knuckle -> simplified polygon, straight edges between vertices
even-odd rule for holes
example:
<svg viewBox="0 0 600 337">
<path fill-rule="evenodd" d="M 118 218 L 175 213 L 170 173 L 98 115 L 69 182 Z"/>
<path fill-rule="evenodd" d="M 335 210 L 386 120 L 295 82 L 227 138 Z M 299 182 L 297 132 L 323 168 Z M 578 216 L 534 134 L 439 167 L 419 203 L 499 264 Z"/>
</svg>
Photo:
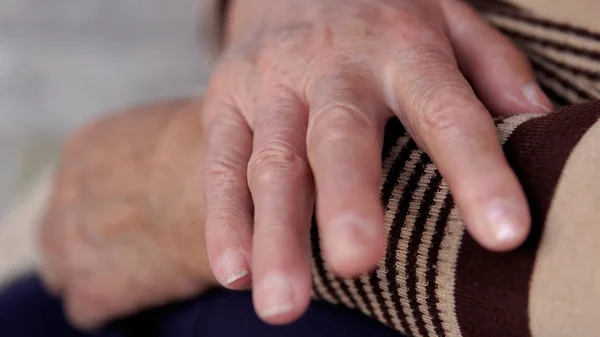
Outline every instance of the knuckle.
<svg viewBox="0 0 600 337">
<path fill-rule="evenodd" d="M 468 94 L 471 90 L 460 85 L 454 84 L 439 84 L 428 90 L 419 98 L 414 103 L 413 110 L 416 114 L 417 120 L 417 127 L 426 136 L 434 135 L 439 136 L 450 136 L 459 132 L 464 124 L 470 117 L 474 106 L 481 104 Z"/>
<path fill-rule="evenodd" d="M 324 108 L 314 113 L 309 126 L 307 140 L 308 152 L 319 150 L 317 147 L 324 143 L 344 143 L 353 138 L 358 134 L 363 134 L 375 128 L 375 120 L 361 109 L 351 104 L 335 103 Z"/>
<path fill-rule="evenodd" d="M 244 176 L 246 168 L 246 164 L 244 160 L 240 159 L 244 156 L 234 148 L 231 148 L 220 151 L 216 151 L 207 157 L 203 166 L 203 175 L 206 186 L 210 186 L 215 183 L 219 184 L 228 183 L 235 183 L 240 180 L 240 176 Z"/>
<path fill-rule="evenodd" d="M 303 155 L 289 144 L 283 141 L 277 141 L 273 140 L 260 149 L 256 150 L 251 157 L 248 167 L 248 171 L 251 185 L 275 186 L 280 184 L 287 179 L 294 179 L 299 176 L 304 176 L 307 172 L 307 162 Z"/>
</svg>

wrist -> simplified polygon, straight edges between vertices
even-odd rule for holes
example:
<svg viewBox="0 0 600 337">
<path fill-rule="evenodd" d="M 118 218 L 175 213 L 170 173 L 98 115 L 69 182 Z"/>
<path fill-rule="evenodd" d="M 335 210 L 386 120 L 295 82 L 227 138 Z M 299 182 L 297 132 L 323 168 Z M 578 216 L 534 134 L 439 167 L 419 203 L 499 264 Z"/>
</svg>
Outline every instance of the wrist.
<svg viewBox="0 0 600 337">
<path fill-rule="evenodd" d="M 239 40 L 247 32 L 255 30 L 266 15 L 265 10 L 268 6 L 265 0 L 223 0 L 225 7 L 223 11 L 223 46 L 227 46 L 233 42 Z"/>
</svg>

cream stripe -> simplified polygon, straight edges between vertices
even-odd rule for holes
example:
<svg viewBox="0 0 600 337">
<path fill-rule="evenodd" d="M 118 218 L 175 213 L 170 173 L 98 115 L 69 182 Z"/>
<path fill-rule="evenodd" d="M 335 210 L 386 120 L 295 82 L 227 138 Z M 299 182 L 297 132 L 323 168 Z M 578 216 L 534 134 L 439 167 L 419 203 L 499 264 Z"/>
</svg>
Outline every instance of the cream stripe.
<svg viewBox="0 0 600 337">
<path fill-rule="evenodd" d="M 571 66 L 576 67 L 592 72 L 600 72 L 600 60 L 594 60 L 589 58 L 566 52 L 557 50 L 549 47 L 544 46 L 538 43 L 532 42 L 525 42 L 524 40 L 523 44 L 526 45 L 526 48 L 536 52 L 557 62 L 566 64 Z M 519 42 L 521 40 L 515 39 Z"/>
<path fill-rule="evenodd" d="M 454 290 L 455 288 L 455 277 L 458 254 L 464 232 L 464 228 L 462 220 L 459 215 L 456 206 L 451 210 L 446 226 L 439 253 L 437 269 L 436 284 L 436 295 L 438 302 L 438 307 L 443 326 L 447 336 L 457 337 L 462 336 L 456 315 L 455 298 Z M 441 183 L 447 186 L 445 182 Z"/>
<path fill-rule="evenodd" d="M 517 6 L 535 14 L 539 17 L 544 17 L 556 22 L 564 22 L 594 30 L 600 29 L 599 21 L 597 19 L 597 15 L 600 11 L 600 2 L 597 0 L 537 0 L 509 0 L 509 2 Z"/>
<path fill-rule="evenodd" d="M 434 197 L 434 203 L 429 210 L 429 214 L 425 224 L 425 229 L 419 247 L 418 251 L 416 272 L 417 278 L 417 298 L 420 310 L 423 316 L 423 320 L 430 336 L 436 336 L 435 328 L 432 321 L 430 309 L 427 304 L 427 295 L 426 290 L 427 282 L 426 278 L 427 268 L 427 261 L 431 250 L 432 240 L 434 234 L 437 221 L 445 200 L 449 192 L 448 184 L 440 184 L 440 185 Z M 426 173 L 435 173 L 436 168 L 434 164 L 429 164 L 426 168 Z"/>
<path fill-rule="evenodd" d="M 390 151 L 390 155 L 384 160 L 382 172 L 379 185 L 381 190 L 394 163 L 403 149 L 409 141 L 409 137 L 405 136 L 399 137 L 395 146 Z M 385 322 L 385 319 L 383 315 L 383 310 L 387 310 L 385 308 L 381 308 L 372 287 L 371 287 L 369 274 L 361 277 L 361 281 L 366 294 L 373 308 L 373 313 L 380 322 Z M 391 226 L 386 220 L 385 226 L 386 230 L 386 237 L 388 237 Z M 379 264 L 378 269 L 385 268 L 385 261 L 381 261 Z M 386 283 L 385 288 L 381 287 L 382 294 L 388 292 L 387 285 Z M 383 279 L 380 276 L 378 271 L 379 283 L 383 280 L 385 280 L 385 272 Z"/>
<path fill-rule="evenodd" d="M 342 304 L 350 308 L 355 308 L 355 306 L 350 299 L 341 288 L 340 284 L 336 278 L 327 267 L 325 268 L 327 281 L 329 282 L 337 296 L 341 300 Z"/>
<path fill-rule="evenodd" d="M 565 98 L 569 103 L 573 104 L 580 103 L 585 101 L 585 99 L 581 98 L 574 90 L 565 86 L 556 80 L 548 77 L 544 74 L 538 71 L 535 71 L 535 75 L 538 81 L 543 84 L 550 88 L 558 94 Z"/>
<path fill-rule="evenodd" d="M 367 315 L 371 315 L 372 313 L 368 310 L 366 305 L 359 294 L 357 288 L 356 288 L 352 279 L 343 279 L 343 281 L 346 285 L 349 291 L 351 296 L 357 304 L 360 310 Z"/>
<path fill-rule="evenodd" d="M 313 281 L 315 286 L 322 297 L 325 300 L 332 303 L 338 304 L 338 301 L 328 292 L 318 271 L 315 264 L 313 263 L 312 269 L 313 275 Z"/>
<path fill-rule="evenodd" d="M 600 91 L 593 86 L 590 82 L 584 79 L 578 77 L 563 69 L 559 68 L 552 64 L 542 59 L 535 55 L 529 55 L 530 59 L 538 63 L 549 70 L 555 73 L 557 77 L 568 82 L 575 88 L 583 92 L 596 99 L 600 98 Z"/>
<path fill-rule="evenodd" d="M 394 189 L 391 196 L 387 211 L 385 215 L 385 220 L 387 235 L 386 237 L 389 237 L 389 233 L 395 216 L 398 210 L 398 207 L 401 195 L 407 184 L 410 175 L 414 172 L 415 166 L 420 157 L 421 151 L 416 150 L 411 153 L 408 161 L 406 163 Z M 382 261 L 377 271 L 383 296 L 385 300 L 388 312 L 392 318 L 392 323 L 395 329 L 406 333 L 402 328 L 401 323 L 398 317 L 401 313 L 397 313 L 394 304 L 391 299 L 391 295 L 388 287 L 386 275 L 387 273 L 387 268 L 385 265 L 385 261 Z M 399 270 L 403 270 L 402 266 Z"/>
<path fill-rule="evenodd" d="M 419 181 L 417 189 L 413 193 L 409 206 L 408 213 L 401 231 L 400 240 L 396 252 L 396 265 L 398 272 L 396 276 L 396 281 L 399 285 L 400 301 L 403 309 L 406 314 L 408 324 L 414 337 L 418 337 L 422 336 L 417 328 L 415 319 L 413 316 L 408 297 L 408 288 L 406 283 L 407 273 L 412 272 L 407 270 L 407 256 L 409 249 L 409 241 L 415 226 L 416 220 L 419 215 L 420 207 L 423 201 L 424 195 L 431 180 L 435 173 L 435 167 L 431 164 L 426 167 L 425 173 Z M 403 190 L 398 193 L 403 193 Z"/>
<path fill-rule="evenodd" d="M 600 228 L 598 219 L 600 215 L 600 180 L 598 180 L 598 167 L 600 167 L 600 120 L 588 130 L 572 150 L 561 173 L 546 218 L 545 226 L 537 253 L 530 285 L 529 304 L 530 327 L 533 337 L 562 337 L 566 336 L 589 337 L 596 337 L 600 335 L 600 265 L 597 261 L 600 257 Z"/>
<path fill-rule="evenodd" d="M 436 285 L 437 283 L 436 296 L 439 302 L 438 308 L 444 329 L 448 336 L 461 336 L 456 313 L 454 289 L 455 285 L 456 264 L 458 259 L 458 253 L 460 248 L 464 230 L 463 222 L 458 213 L 458 209 L 455 206 L 451 211 L 446 226 L 440 249 L 437 270 Z M 526 114 L 524 115 L 519 115 L 508 118 L 498 125 L 498 137 L 501 144 L 504 144 L 517 127 L 524 122 L 542 115 L 532 114 Z M 440 186 L 440 190 L 448 190 L 448 186 L 444 180 Z"/>
<path fill-rule="evenodd" d="M 521 114 L 519 115 L 511 116 L 502 121 L 497 127 L 497 133 L 499 141 L 502 145 L 507 141 L 510 136 L 519 125 L 531 119 L 543 116 L 543 114 Z"/>
<path fill-rule="evenodd" d="M 490 13 L 485 15 L 488 20 L 496 26 L 518 32 L 531 37 L 552 41 L 560 44 L 564 44 L 578 48 L 596 51 L 600 51 L 600 41 L 599 41 L 569 32 L 563 32 L 555 29 L 551 29 L 530 23 L 526 21 L 508 17 L 497 14 Z"/>
</svg>

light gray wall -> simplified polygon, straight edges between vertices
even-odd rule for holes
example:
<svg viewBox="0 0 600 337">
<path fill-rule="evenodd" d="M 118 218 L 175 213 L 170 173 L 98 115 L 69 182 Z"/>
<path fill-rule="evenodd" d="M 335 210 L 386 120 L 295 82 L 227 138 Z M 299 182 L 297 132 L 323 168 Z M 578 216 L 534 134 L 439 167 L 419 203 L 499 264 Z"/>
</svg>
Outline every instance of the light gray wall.
<svg viewBox="0 0 600 337">
<path fill-rule="evenodd" d="M 61 141 L 69 131 L 88 120 L 108 111 L 141 103 L 198 92 L 205 82 L 208 70 L 199 46 L 196 28 L 198 16 L 197 0 L 0 0 L 0 215 L 27 180 L 45 164 L 55 159 Z"/>
</svg>

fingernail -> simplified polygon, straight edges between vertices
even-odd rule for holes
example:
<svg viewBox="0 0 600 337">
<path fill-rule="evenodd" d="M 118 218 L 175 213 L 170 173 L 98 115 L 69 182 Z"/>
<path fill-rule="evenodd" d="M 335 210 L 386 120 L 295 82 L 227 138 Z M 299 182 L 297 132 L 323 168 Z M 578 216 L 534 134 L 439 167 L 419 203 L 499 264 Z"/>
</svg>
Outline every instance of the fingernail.
<svg viewBox="0 0 600 337">
<path fill-rule="evenodd" d="M 223 280 L 224 285 L 229 285 L 249 274 L 249 270 L 247 266 L 246 258 L 241 251 L 229 250 L 224 253 L 219 260 L 219 266 Z"/>
<path fill-rule="evenodd" d="M 522 211 L 516 203 L 508 201 L 498 201 L 491 204 L 487 211 L 487 223 L 488 227 L 491 231 L 497 245 L 511 245 L 518 241 L 522 241 L 524 237 L 529 229 L 526 224 L 523 224 L 520 214 Z"/>
<path fill-rule="evenodd" d="M 553 108 L 551 103 L 547 97 L 541 89 L 537 83 L 531 83 L 523 86 L 523 93 L 528 102 L 533 106 L 537 107 L 547 113 L 551 112 Z"/>
<path fill-rule="evenodd" d="M 293 291 L 291 283 L 287 277 L 280 273 L 275 273 L 266 276 L 260 285 L 260 293 L 264 296 L 261 302 L 261 306 L 258 313 L 262 318 L 266 318 L 276 316 L 290 312 L 294 309 Z"/>
</svg>

